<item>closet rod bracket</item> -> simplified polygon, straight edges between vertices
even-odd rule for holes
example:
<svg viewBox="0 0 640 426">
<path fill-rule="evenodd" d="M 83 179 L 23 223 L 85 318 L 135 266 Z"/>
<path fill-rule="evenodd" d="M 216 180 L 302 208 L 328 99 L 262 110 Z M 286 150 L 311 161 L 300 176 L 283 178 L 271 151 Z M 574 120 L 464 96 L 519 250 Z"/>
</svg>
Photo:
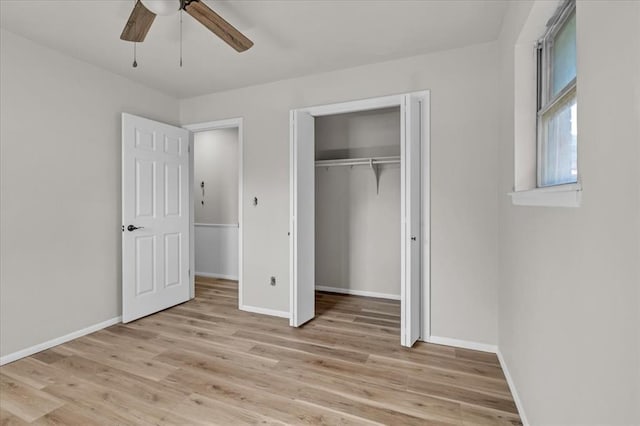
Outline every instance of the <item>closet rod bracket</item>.
<svg viewBox="0 0 640 426">
<path fill-rule="evenodd" d="M 379 195 L 379 167 L 377 163 L 374 163 L 374 161 L 371 157 L 369 160 L 369 164 L 374 174 L 375 181 L 376 185 L 376 195 Z"/>
</svg>

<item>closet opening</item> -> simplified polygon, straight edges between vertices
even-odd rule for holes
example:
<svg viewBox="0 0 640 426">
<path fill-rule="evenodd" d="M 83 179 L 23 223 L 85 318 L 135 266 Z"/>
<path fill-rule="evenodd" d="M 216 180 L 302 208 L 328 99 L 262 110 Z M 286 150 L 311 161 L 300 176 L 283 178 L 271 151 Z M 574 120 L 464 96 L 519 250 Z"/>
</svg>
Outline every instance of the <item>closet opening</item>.
<svg viewBox="0 0 640 426">
<path fill-rule="evenodd" d="M 241 205 L 242 193 L 242 119 L 236 119 L 185 126 L 194 133 L 190 149 L 191 161 L 191 180 L 192 230 L 191 267 L 193 282 L 192 297 L 198 288 L 215 286 L 216 291 L 225 292 L 220 296 L 237 298 L 239 308 L 242 300 L 241 282 L 242 260 L 242 209 Z"/>
<path fill-rule="evenodd" d="M 419 92 L 292 110 L 290 114 L 291 125 L 290 180 L 290 325 L 298 327 L 341 304 L 343 319 L 396 329 L 402 345 L 409 347 L 419 339 L 427 340 L 430 333 L 430 280 L 429 131 L 429 91 Z"/>
<path fill-rule="evenodd" d="M 400 336 L 401 292 L 401 117 L 400 106 L 315 117 L 315 289 L 316 317 L 320 322 L 323 317 L 357 321 L 358 325 L 383 330 L 385 334 Z M 334 321 L 338 325 L 348 326 L 347 322 Z"/>
</svg>

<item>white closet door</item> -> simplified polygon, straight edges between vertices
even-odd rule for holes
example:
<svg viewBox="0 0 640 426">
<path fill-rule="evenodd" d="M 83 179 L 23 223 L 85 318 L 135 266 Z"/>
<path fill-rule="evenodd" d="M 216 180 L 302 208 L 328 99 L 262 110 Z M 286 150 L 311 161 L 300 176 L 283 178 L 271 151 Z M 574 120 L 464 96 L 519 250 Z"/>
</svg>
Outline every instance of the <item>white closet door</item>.
<svg viewBox="0 0 640 426">
<path fill-rule="evenodd" d="M 309 113 L 298 111 L 292 111 L 290 116 L 291 124 L 290 180 L 291 184 L 290 193 L 291 212 L 290 231 L 290 248 L 291 252 L 290 277 L 291 284 L 290 297 L 290 325 L 297 327 L 312 319 L 315 314 L 315 171 L 314 162 L 315 158 L 314 119 Z"/>
<path fill-rule="evenodd" d="M 420 338 L 421 332 L 421 254 L 421 173 L 420 169 L 421 159 L 421 104 L 418 97 L 411 95 L 405 95 L 401 113 L 402 123 L 402 175 L 401 180 L 402 214 L 402 258 L 401 262 L 402 275 L 401 342 L 403 346 L 411 347 Z"/>
<path fill-rule="evenodd" d="M 122 284 L 123 322 L 128 322 L 189 300 L 190 295 L 189 262 L 189 245 L 190 241 L 189 226 L 190 209 L 189 200 L 189 134 L 187 130 L 128 114 L 122 114 Z"/>
</svg>

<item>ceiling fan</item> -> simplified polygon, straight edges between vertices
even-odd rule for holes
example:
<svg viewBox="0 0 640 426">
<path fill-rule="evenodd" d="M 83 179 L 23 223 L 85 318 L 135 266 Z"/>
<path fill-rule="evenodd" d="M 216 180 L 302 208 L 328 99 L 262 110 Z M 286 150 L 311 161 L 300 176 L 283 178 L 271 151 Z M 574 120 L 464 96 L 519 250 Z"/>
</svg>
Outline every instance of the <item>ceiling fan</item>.
<svg viewBox="0 0 640 426">
<path fill-rule="evenodd" d="M 237 51 L 242 52 L 253 46 L 253 42 L 200 0 L 137 0 L 129 18 L 120 37 L 124 41 L 143 42 L 154 20 L 157 15 L 169 15 L 182 9 L 202 24 Z"/>
</svg>

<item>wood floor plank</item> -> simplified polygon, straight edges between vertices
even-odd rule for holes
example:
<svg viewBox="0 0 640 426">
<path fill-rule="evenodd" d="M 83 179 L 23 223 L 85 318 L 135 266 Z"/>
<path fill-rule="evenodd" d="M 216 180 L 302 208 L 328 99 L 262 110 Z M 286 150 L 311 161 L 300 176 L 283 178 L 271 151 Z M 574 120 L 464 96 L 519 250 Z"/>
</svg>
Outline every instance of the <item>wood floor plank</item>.
<svg viewBox="0 0 640 426">
<path fill-rule="evenodd" d="M 145 355 L 141 355 L 130 349 L 130 351 L 124 351 L 119 347 L 110 347 L 100 346 L 90 339 L 79 339 L 74 341 L 65 343 L 63 346 L 74 351 L 82 357 L 96 360 L 103 364 L 117 368 L 134 375 L 154 380 L 157 380 L 165 377 L 172 372 L 175 368 L 169 365 L 163 364 L 153 360 Z"/>
<path fill-rule="evenodd" d="M 4 409 L 0 405 L 0 425 L 5 426 L 23 426 L 31 424 L 28 423 L 9 412 Z"/>
<path fill-rule="evenodd" d="M 364 363 L 356 363 L 338 359 L 334 359 L 305 352 L 302 352 L 283 347 L 277 347 L 265 345 L 256 345 L 250 352 L 274 359 L 278 361 L 278 369 L 285 365 L 292 369 L 318 369 L 324 374 L 335 377 L 351 379 L 356 378 L 360 378 L 369 384 L 382 384 L 391 388 L 402 389 L 406 389 L 408 378 L 407 374 L 392 372 L 367 367 Z"/>
<path fill-rule="evenodd" d="M 296 362 L 281 362 L 277 369 L 284 375 L 302 383 L 369 405 L 382 409 L 387 409 L 422 419 L 435 424 L 458 424 L 460 420 L 460 408 L 459 404 L 440 399 L 411 394 L 401 389 L 396 389 L 373 383 L 367 378 L 362 381 L 356 373 L 351 377 L 329 374 L 321 368 L 301 368 Z"/>
<path fill-rule="evenodd" d="M 21 382 L 28 386 L 37 389 L 41 389 L 55 382 L 63 373 L 50 365 L 41 362 L 32 357 L 27 357 L 3 366 L 1 370 L 3 374 Z"/>
<path fill-rule="evenodd" d="M 460 372 L 451 369 L 433 368 L 427 365 L 422 365 L 409 362 L 405 362 L 390 358 L 380 357 L 373 355 L 367 360 L 366 364 L 380 370 L 384 371 L 408 374 L 414 377 L 433 382 L 447 384 L 472 389 L 491 394 L 497 394 L 509 397 L 511 395 L 508 385 L 504 380 Z"/>
<path fill-rule="evenodd" d="M 492 353 L 484 352 L 461 348 L 455 348 L 455 354 L 456 358 L 461 359 L 471 360 L 479 362 L 485 362 L 496 366 L 500 365 L 497 355 Z"/>
<path fill-rule="evenodd" d="M 436 383 L 411 377 L 407 387 L 409 391 L 425 395 L 444 398 L 449 400 L 476 406 L 485 407 L 509 413 L 517 413 L 517 409 L 514 402 L 510 397 L 494 395 L 490 395 L 472 390 L 443 384 Z"/>
<path fill-rule="evenodd" d="M 260 414 L 270 419 L 287 424 L 307 424 L 311 425 L 324 424 L 360 425 L 369 423 L 363 419 L 341 413 L 337 413 L 318 407 L 301 402 L 279 392 L 275 392 L 243 381 L 210 375 L 187 367 L 180 375 L 175 374 L 166 379 L 182 383 L 188 383 L 191 388 L 197 389 L 198 394 L 207 396 L 227 406 Z M 276 379 L 276 384 L 280 381 Z"/>
<path fill-rule="evenodd" d="M 365 362 L 368 357 L 368 355 L 353 351 L 330 347 L 302 341 L 291 340 L 267 334 L 241 330 L 235 333 L 234 336 L 258 342 L 291 348 L 302 352 L 315 353 L 328 357 L 347 360 L 354 362 Z"/>
<path fill-rule="evenodd" d="M 206 396 L 195 393 L 185 400 L 171 406 L 172 411 L 197 424 L 215 424 L 223 426 L 230 425 L 253 425 L 257 424 L 268 425 L 282 425 L 283 423 L 268 417 L 252 410 L 234 406 Z"/>
<path fill-rule="evenodd" d="M 70 405 L 65 405 L 50 412 L 30 424 L 41 426 L 62 426 L 71 425 L 94 426 L 104 425 L 108 423 L 97 419 L 93 415 L 94 413 L 87 410 L 82 410 Z"/>
<path fill-rule="evenodd" d="M 106 387 L 85 379 L 80 379 L 71 375 L 61 383 L 48 386 L 43 390 L 59 398 L 66 400 L 68 405 L 77 403 L 85 411 L 90 410 L 95 418 L 102 419 L 107 423 L 112 424 L 170 425 L 183 424 L 190 424 L 186 419 L 173 413 L 164 406 L 147 401 L 142 397 L 137 397 L 131 393 L 126 392 L 120 387 Z"/>
<path fill-rule="evenodd" d="M 216 389 L 226 384 L 232 383 L 261 391 L 283 396 L 288 400 L 296 402 L 300 401 L 324 407 L 331 407 L 332 412 L 339 412 L 339 418 L 331 421 L 326 421 L 332 417 L 329 412 L 318 411 L 316 407 L 312 410 L 308 407 L 300 414 L 296 416 L 297 420 L 290 424 L 355 424 L 347 419 L 354 417 L 361 418 L 359 424 L 363 419 L 374 420 L 386 424 L 404 424 L 411 425 L 424 424 L 424 420 L 399 412 L 380 408 L 364 403 L 315 387 L 302 384 L 297 380 L 287 378 L 275 371 L 270 371 L 263 366 L 255 365 L 239 367 L 236 363 L 230 363 L 200 354 L 192 354 L 178 358 L 171 354 L 177 362 L 184 363 L 188 369 L 197 369 L 202 379 L 211 374 L 213 384 L 206 382 L 210 389 Z M 300 410 L 300 405 L 286 405 L 287 410 Z"/>
<path fill-rule="evenodd" d="M 64 405 L 64 401 L 52 396 L 41 390 L 36 389 L 29 386 L 4 374 L 0 374 L 0 394 L 2 398 L 1 402 L 2 408 L 14 416 L 19 418 L 27 422 L 31 422 L 61 406 Z"/>
<path fill-rule="evenodd" d="M 185 389 L 174 388 L 169 386 L 159 386 L 157 381 L 138 376 L 134 376 L 126 372 L 95 361 L 77 356 L 71 356 L 54 364 L 56 368 L 69 374 L 101 386 L 108 389 L 113 388 L 120 389 L 123 393 L 131 395 L 131 397 L 153 404 L 165 404 L 177 399 L 183 399 L 189 395 L 190 391 Z"/>
<path fill-rule="evenodd" d="M 461 411 L 462 423 L 466 426 L 486 425 L 513 426 L 522 425 L 519 415 L 510 413 L 506 413 L 502 411 L 497 411 L 486 408 L 474 406 L 461 405 Z"/>
<path fill-rule="evenodd" d="M 65 357 L 66 355 L 62 354 L 54 349 L 49 349 L 32 355 L 33 358 L 47 364 L 50 364 L 56 361 Z"/>
<path fill-rule="evenodd" d="M 520 425 L 520 419 L 499 363 L 494 354 L 419 342 L 411 349 L 401 347 L 399 330 L 400 306 L 399 301 L 317 292 L 317 317 L 301 328 L 290 328 L 287 320 L 238 310 L 237 282 L 196 276 L 196 299 L 128 324 L 119 324 L 0 367 L 0 425 L 197 425 L 202 424 L 325 425 Z"/>
</svg>

